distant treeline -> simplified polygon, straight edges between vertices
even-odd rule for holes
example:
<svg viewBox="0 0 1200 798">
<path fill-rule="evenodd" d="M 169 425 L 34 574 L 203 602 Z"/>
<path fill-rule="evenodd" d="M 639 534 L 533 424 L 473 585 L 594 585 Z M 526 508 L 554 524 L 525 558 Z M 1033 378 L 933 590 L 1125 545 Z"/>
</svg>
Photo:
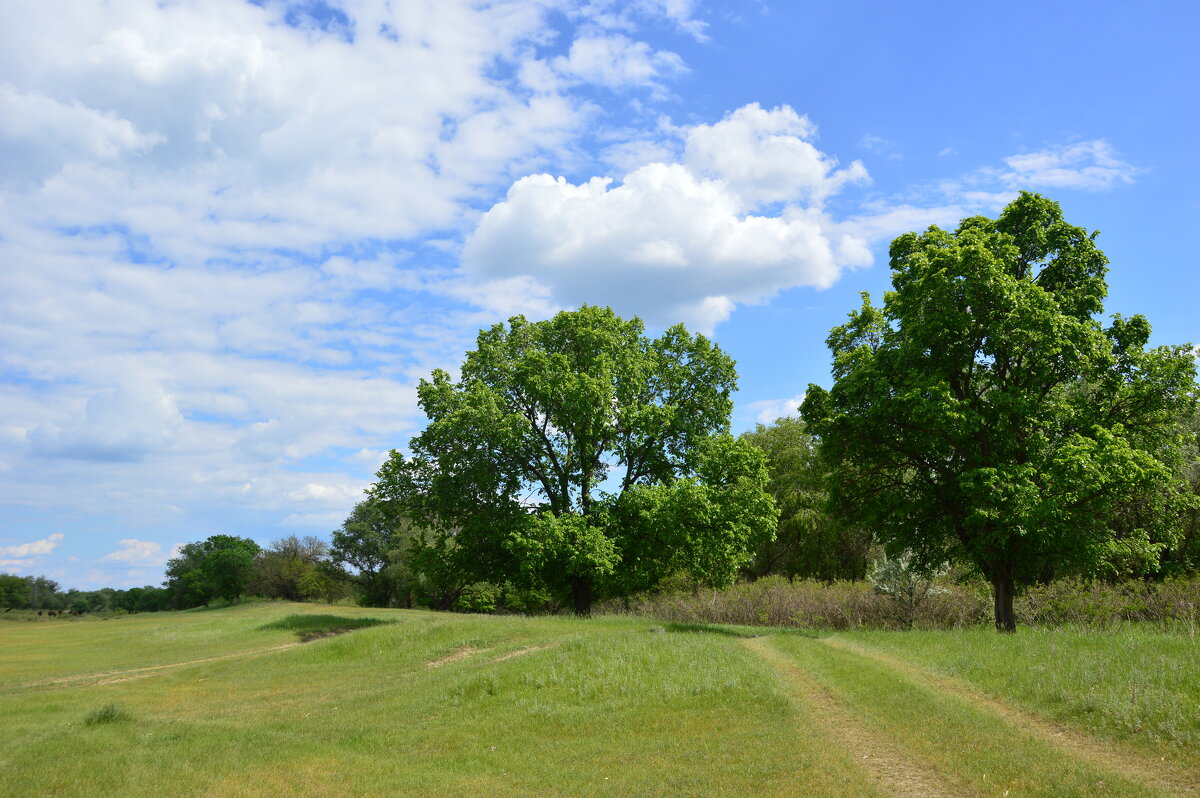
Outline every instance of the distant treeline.
<svg viewBox="0 0 1200 798">
<path fill-rule="evenodd" d="M 164 588 L 150 586 L 129 588 L 124 590 L 109 588 L 87 591 L 72 589 L 63 590 L 57 582 L 44 576 L 28 576 L 0 575 L 0 605 L 6 612 L 16 609 L 84 614 L 123 611 L 131 613 L 160 611 L 169 608 L 169 593 Z"/>
</svg>

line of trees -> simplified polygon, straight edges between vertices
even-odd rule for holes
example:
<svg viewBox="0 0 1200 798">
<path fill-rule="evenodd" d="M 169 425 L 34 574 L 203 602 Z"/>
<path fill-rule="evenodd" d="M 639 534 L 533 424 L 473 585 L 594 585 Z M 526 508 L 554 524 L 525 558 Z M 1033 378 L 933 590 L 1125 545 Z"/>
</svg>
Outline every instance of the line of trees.
<svg viewBox="0 0 1200 798">
<path fill-rule="evenodd" d="M 105 588 L 89 591 L 74 589 L 63 590 L 57 582 L 44 576 L 23 576 L 0 574 L 0 608 L 7 612 L 16 609 L 85 613 L 101 613 L 117 611 L 133 612 L 152 612 L 169 608 L 168 592 L 163 588 L 150 586 L 121 589 Z"/>
<path fill-rule="evenodd" d="M 227 535 L 214 535 L 203 541 L 185 544 L 167 564 L 165 587 L 168 605 L 175 610 L 205 606 L 217 598 L 231 603 L 247 595 L 301 601 L 335 601 L 350 594 L 350 577 L 331 560 L 329 544 L 320 538 L 291 536 L 276 540 L 266 550 L 250 539 Z"/>
<path fill-rule="evenodd" d="M 833 386 L 809 385 L 799 419 L 782 419 L 735 438 L 728 425 L 737 376 L 733 360 L 711 341 L 678 325 L 651 339 L 638 319 L 623 320 L 610 309 L 587 306 L 534 323 L 519 316 L 480 332 L 456 379 L 438 369 L 417 391 L 429 424 L 410 443 L 408 457 L 393 450 L 365 497 L 327 543 L 315 538 L 283 538 L 264 550 L 251 540 L 221 534 L 183 547 L 167 565 L 166 605 L 180 609 L 253 594 L 296 600 L 336 600 L 352 591 L 362 604 L 481 611 L 571 609 L 586 616 L 595 601 L 653 589 L 676 574 L 715 587 L 741 576 L 860 580 L 884 566 L 921 585 L 953 563 L 991 583 L 997 629 L 1014 630 L 1013 597 L 1023 586 L 1067 576 L 1114 579 L 1192 573 L 1200 568 L 1200 463 L 1195 353 L 1190 345 L 1149 347 L 1150 325 L 1141 315 L 1101 324 L 1108 262 L 1089 231 L 1067 224 L 1056 202 L 1024 192 L 996 218 L 971 217 L 954 229 L 902 235 L 890 247 L 893 289 L 878 308 L 868 298 L 827 339 L 833 358 Z"/>
<path fill-rule="evenodd" d="M 951 232 L 936 228 L 899 237 L 891 246 L 893 289 L 878 309 L 864 293 L 863 305 L 829 335 L 834 381 L 829 389 L 810 384 L 799 419 L 783 419 L 734 439 L 728 433 L 734 362 L 706 339 L 677 326 L 656 340 L 645 338 L 639 320 L 624 321 L 607 309 L 588 307 L 533 324 L 520 317 L 481 332 L 456 381 L 439 370 L 417 392 L 430 424 L 410 444 L 410 458 L 393 451 L 364 500 L 335 534 L 331 558 L 353 574 L 361 601 L 384 605 L 570 607 L 585 615 L 594 599 L 647 590 L 680 571 L 708 585 L 728 584 L 736 575 L 863 579 L 877 552 L 919 574 L 957 563 L 992 583 L 997 629 L 1015 629 L 1012 598 L 1022 586 L 1067 575 L 1114 579 L 1196 571 L 1200 564 L 1195 355 L 1191 345 L 1149 347 L 1150 325 L 1141 315 L 1101 325 L 1107 262 L 1092 233 L 1066 223 L 1056 202 L 1024 192 L 996 218 L 971 217 Z"/>
</svg>

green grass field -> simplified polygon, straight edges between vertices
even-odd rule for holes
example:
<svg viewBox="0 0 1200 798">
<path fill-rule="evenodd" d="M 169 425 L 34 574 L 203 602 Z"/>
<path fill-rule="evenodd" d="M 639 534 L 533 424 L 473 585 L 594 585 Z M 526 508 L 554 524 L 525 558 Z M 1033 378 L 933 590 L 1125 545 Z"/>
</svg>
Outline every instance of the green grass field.
<svg viewBox="0 0 1200 798">
<path fill-rule="evenodd" d="M 275 603 L 117 618 L 0 623 L 0 796 L 331 795 L 468 796 L 980 796 L 1200 795 L 1200 643 L 1190 635 L 1133 628 L 1108 632 L 1021 631 L 1014 637 L 979 631 L 820 635 L 755 629 L 660 625 L 644 620 L 491 617 Z"/>
</svg>

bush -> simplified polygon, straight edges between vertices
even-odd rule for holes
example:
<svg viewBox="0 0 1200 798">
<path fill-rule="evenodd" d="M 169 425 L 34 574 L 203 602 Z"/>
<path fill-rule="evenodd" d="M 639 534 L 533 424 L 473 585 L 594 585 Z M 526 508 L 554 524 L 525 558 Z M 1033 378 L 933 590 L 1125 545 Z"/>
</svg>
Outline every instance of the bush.
<svg viewBox="0 0 1200 798">
<path fill-rule="evenodd" d="M 992 602 L 988 585 L 977 578 L 946 583 L 944 593 L 927 595 L 911 612 L 897 613 L 892 597 L 874 592 L 870 582 L 796 580 L 792 582 L 774 575 L 721 590 L 706 589 L 684 581 L 673 581 L 670 589 L 605 603 L 599 608 L 603 612 L 651 617 L 664 622 L 797 627 L 836 630 L 859 628 L 880 629 L 907 629 L 910 616 L 914 628 L 946 629 L 993 623 Z M 1014 608 L 1020 624 L 1039 626 L 1078 625 L 1109 626 L 1125 622 L 1149 622 L 1200 628 L 1200 576 L 1159 582 L 1135 580 L 1114 584 L 1068 578 L 1025 589 L 1015 599 Z"/>
<path fill-rule="evenodd" d="M 837 630 L 856 628 L 894 629 L 907 627 L 907 619 L 897 616 L 891 597 L 875 593 L 868 582 L 798 580 L 790 582 L 783 577 L 773 576 L 719 590 L 694 588 L 633 597 L 623 602 L 608 602 L 602 610 L 652 617 L 668 622 L 800 627 Z M 990 605 L 969 588 L 950 587 L 945 594 L 928 596 L 920 605 L 912 619 L 913 625 L 922 628 L 949 628 L 979 623 L 989 619 Z"/>
<path fill-rule="evenodd" d="M 1161 582 L 1136 580 L 1115 583 L 1069 578 L 1031 587 L 1016 597 L 1013 608 L 1022 622 L 1043 626 L 1082 625 L 1108 627 L 1126 622 L 1184 623 L 1193 629 L 1200 625 L 1200 577 L 1170 578 Z"/>
<path fill-rule="evenodd" d="M 497 586 L 490 583 L 482 582 L 466 588 L 458 598 L 453 602 L 451 609 L 456 612 L 484 614 L 494 613 L 502 590 Z"/>
<path fill-rule="evenodd" d="M 90 726 L 123 722 L 132 720 L 132 716 L 120 703 L 111 703 L 92 711 L 87 716 L 84 721 L 86 725 Z"/>
<path fill-rule="evenodd" d="M 904 628 L 913 628 L 921 607 L 930 596 L 942 595 L 948 592 L 946 588 L 934 585 L 936 578 L 946 575 L 946 567 L 929 570 L 925 570 L 915 567 L 911 553 L 907 552 L 890 558 L 883 553 L 872 568 L 869 577 L 877 594 L 886 595 L 892 600 L 893 607 Z"/>
</svg>

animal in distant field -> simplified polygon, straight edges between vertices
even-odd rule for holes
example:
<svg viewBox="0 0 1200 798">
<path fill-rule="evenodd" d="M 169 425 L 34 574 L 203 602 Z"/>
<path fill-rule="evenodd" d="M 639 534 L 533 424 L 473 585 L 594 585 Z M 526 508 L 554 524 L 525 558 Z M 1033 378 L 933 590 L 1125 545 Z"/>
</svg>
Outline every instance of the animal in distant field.
<svg viewBox="0 0 1200 798">
<path fill-rule="evenodd" d="M 44 613 L 40 610 L 39 611 L 38 609 L 37 614 L 40 618 L 43 614 Z"/>
</svg>

